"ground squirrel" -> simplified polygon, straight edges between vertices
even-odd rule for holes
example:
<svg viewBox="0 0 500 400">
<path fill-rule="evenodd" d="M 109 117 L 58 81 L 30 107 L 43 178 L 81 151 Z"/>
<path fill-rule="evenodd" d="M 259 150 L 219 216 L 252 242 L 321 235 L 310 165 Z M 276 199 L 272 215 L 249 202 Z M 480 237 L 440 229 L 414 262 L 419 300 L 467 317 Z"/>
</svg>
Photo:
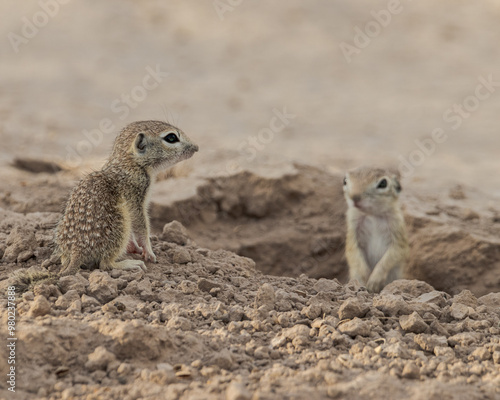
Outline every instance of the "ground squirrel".
<svg viewBox="0 0 500 400">
<path fill-rule="evenodd" d="M 394 280 L 399 279 L 404 275 L 409 253 L 409 249 L 404 218 L 398 200 L 401 189 L 399 172 L 391 170 L 377 168 L 361 167 L 348 172 L 344 179 L 344 193 L 348 206 L 346 217 L 347 221 L 346 255 L 349 266 L 350 278 L 357 279 L 360 283 L 365 285 L 370 292 L 378 292 L 387 284 Z"/>
<path fill-rule="evenodd" d="M 72 191 L 65 207 L 64 213 L 56 228 L 55 235 L 55 255 L 60 256 L 63 267 L 59 276 L 75 274 L 84 265 L 89 267 L 96 266 L 103 270 L 120 269 L 146 269 L 142 260 L 131 260 L 117 261 L 125 252 L 142 254 L 143 260 L 157 262 L 151 246 L 148 207 L 152 185 L 158 172 L 192 156 L 199 149 L 181 130 L 167 123 L 158 121 L 141 121 L 129 124 L 116 137 L 111 155 L 101 170 L 92 173 L 83 178 Z M 34 280 L 40 280 L 43 275 L 37 274 Z M 27 279 L 21 279 L 25 284 Z"/>
</svg>

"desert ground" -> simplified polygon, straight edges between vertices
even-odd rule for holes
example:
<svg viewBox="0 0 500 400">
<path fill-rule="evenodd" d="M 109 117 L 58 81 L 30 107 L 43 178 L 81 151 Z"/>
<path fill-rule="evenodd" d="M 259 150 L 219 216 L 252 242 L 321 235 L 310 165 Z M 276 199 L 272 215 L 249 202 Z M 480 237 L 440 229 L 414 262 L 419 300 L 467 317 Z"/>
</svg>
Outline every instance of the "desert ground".
<svg viewBox="0 0 500 400">
<path fill-rule="evenodd" d="M 216 399 L 239 400 L 290 399 L 500 399 L 500 165 L 497 121 L 500 104 L 499 1 L 489 0 L 479 3 L 451 1 L 255 1 L 221 0 L 201 2 L 43 0 L 38 2 L 3 2 L 0 53 L 0 311 L 0 399 Z M 130 122 L 149 119 L 167 120 L 181 128 L 200 146 L 200 153 L 158 176 L 150 209 L 153 248 L 159 260 L 144 272 L 86 270 L 15 294 L 15 325 L 9 325 L 9 288 L 14 270 L 58 272 L 60 265 L 51 258 L 53 231 L 70 190 L 82 176 L 102 166 L 120 129 Z M 401 196 L 411 249 L 408 279 L 394 281 L 377 295 L 349 280 L 344 248 L 346 227 L 342 180 L 346 170 L 362 164 L 398 167 L 403 174 Z M 10 366 L 15 366 L 15 393 L 8 390 Z M 11 332 L 16 336 L 15 349 L 7 346 Z"/>
</svg>

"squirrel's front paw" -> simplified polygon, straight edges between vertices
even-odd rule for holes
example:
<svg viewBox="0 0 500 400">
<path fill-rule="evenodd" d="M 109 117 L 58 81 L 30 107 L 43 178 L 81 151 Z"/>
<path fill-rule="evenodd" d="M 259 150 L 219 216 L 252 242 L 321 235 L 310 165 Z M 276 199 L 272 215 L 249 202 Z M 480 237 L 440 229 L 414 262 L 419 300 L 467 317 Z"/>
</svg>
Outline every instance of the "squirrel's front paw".
<svg viewBox="0 0 500 400">
<path fill-rule="evenodd" d="M 152 250 L 144 249 L 142 253 L 142 256 L 146 262 L 151 262 L 156 263 L 157 261 L 156 255 L 154 254 Z"/>
<path fill-rule="evenodd" d="M 384 288 L 385 284 L 385 279 L 383 278 L 377 277 L 372 275 L 368 281 L 366 285 L 367 290 L 371 293 L 378 293 Z"/>
</svg>

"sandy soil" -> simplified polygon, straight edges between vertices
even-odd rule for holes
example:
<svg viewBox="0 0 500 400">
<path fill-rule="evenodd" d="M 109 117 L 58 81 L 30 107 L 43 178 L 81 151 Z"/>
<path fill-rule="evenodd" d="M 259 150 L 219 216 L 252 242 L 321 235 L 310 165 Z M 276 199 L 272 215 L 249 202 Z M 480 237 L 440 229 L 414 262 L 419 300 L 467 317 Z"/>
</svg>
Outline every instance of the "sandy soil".
<svg viewBox="0 0 500 400">
<path fill-rule="evenodd" d="M 200 153 L 161 177 L 154 190 L 151 214 L 158 263 L 142 274 L 86 271 L 17 296 L 17 398 L 87 399 L 311 399 L 319 398 L 500 399 L 500 189 L 497 123 L 500 2 L 491 0 L 476 4 L 446 0 L 439 2 L 402 2 L 385 27 L 347 61 L 339 46 L 355 44 L 356 27 L 368 30 L 388 8 L 388 2 L 265 1 L 245 2 L 218 12 L 213 2 L 143 1 L 58 2 L 44 24 L 41 3 L 2 3 L 0 94 L 0 292 L 3 300 L 11 273 L 18 269 L 58 269 L 50 263 L 52 230 L 69 190 L 84 173 L 99 168 L 107 154 L 117 129 L 136 119 L 168 119 L 183 128 L 201 147 Z M 361 164 L 398 164 L 405 174 L 402 196 L 412 249 L 409 280 L 396 281 L 376 296 L 346 281 L 347 271 L 343 253 L 345 226 L 341 182 L 344 169 Z M 25 35 L 31 20 L 38 23 L 37 33 L 12 47 L 12 34 Z M 0 336 L 6 338 L 8 313 L 2 300 Z M 1 379 L 0 398 L 14 398 Z M 2 344 L 0 359 L 8 359 L 8 349 Z M 0 362 L 0 375 L 6 376 L 8 364 Z"/>
<path fill-rule="evenodd" d="M 43 284 L 17 298 L 17 388 L 25 398 L 67 399 L 72 398 L 134 399 L 141 398 L 189 399 L 362 398 L 404 398 L 500 399 L 500 279 L 497 211 L 474 208 L 474 195 L 459 187 L 449 193 L 447 201 L 422 198 L 410 192 L 404 196 L 412 250 L 410 278 L 389 284 L 380 295 L 371 295 L 362 287 L 345 283 L 346 267 L 343 250 L 345 208 L 341 190 L 342 176 L 299 164 L 274 168 L 272 175 L 256 171 L 216 178 L 171 177 L 158 182 L 152 204 L 153 245 L 160 262 L 142 273 L 87 271 L 60 279 L 55 285 Z M 60 215 L 57 210 L 72 181 L 66 177 L 17 171 L 25 183 L 2 198 L 0 232 L 0 290 L 6 293 L 12 272 L 19 269 L 58 271 L 59 266 L 50 263 L 52 228 Z M 186 192 L 183 198 L 168 195 L 171 185 L 182 185 Z M 7 337 L 7 313 L 2 303 L 2 336 Z M 7 374 L 6 363 L 0 371 Z"/>
</svg>

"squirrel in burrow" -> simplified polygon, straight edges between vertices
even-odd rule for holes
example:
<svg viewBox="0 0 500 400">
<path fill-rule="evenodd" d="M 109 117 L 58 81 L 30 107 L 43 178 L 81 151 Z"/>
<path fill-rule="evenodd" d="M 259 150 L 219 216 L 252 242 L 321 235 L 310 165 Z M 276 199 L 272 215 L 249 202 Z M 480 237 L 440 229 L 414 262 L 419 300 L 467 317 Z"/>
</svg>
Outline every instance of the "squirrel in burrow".
<svg viewBox="0 0 500 400">
<path fill-rule="evenodd" d="M 409 247 L 404 219 L 398 199 L 401 191 L 400 176 L 399 172 L 388 169 L 360 167 L 348 172 L 344 179 L 344 193 L 348 206 L 346 217 L 347 222 L 346 255 L 349 267 L 350 279 L 355 279 L 367 287 L 369 292 L 380 292 L 385 285 L 404 276 L 409 256 Z"/>
</svg>

